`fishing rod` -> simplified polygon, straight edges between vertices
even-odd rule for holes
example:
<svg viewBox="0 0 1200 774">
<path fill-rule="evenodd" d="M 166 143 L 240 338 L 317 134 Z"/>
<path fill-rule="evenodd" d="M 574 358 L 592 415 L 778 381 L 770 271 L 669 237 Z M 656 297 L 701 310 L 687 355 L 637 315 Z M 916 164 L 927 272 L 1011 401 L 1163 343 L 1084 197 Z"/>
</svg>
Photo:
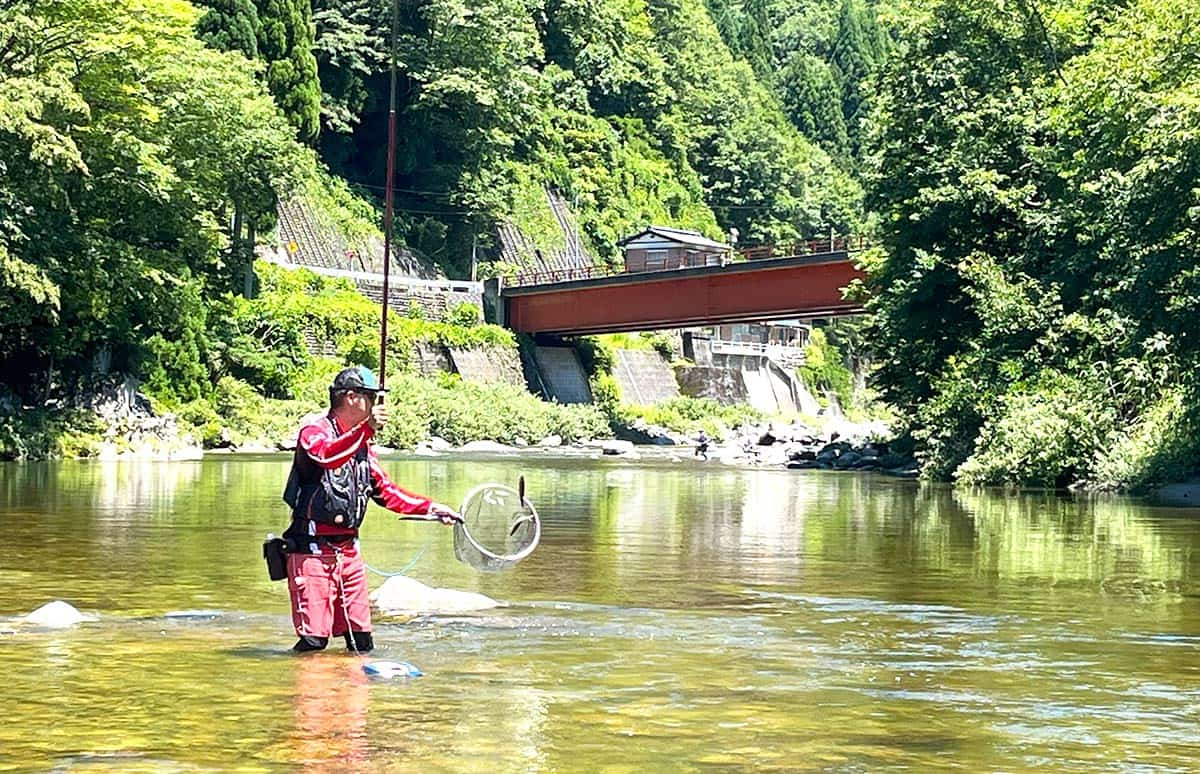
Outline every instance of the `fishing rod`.
<svg viewBox="0 0 1200 774">
<path fill-rule="evenodd" d="M 388 118 L 386 168 L 384 225 L 383 289 L 380 331 L 379 385 L 382 390 L 386 385 L 387 334 L 389 298 L 389 273 L 392 251 L 391 245 L 393 236 L 393 186 L 396 143 L 396 107 L 397 77 L 396 54 L 399 19 L 399 9 L 398 0 L 393 0 L 390 52 L 389 114 Z"/>
</svg>

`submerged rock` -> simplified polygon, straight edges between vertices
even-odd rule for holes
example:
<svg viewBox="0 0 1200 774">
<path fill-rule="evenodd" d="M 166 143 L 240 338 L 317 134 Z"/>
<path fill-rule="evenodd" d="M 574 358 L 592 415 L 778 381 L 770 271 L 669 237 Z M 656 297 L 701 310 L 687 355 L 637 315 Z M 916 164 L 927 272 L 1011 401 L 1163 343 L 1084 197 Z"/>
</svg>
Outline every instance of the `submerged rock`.
<svg viewBox="0 0 1200 774">
<path fill-rule="evenodd" d="M 88 619 L 80 611 L 70 604 L 60 600 L 55 600 L 36 609 L 25 617 L 25 621 L 30 624 L 50 628 L 69 628 Z"/>
<path fill-rule="evenodd" d="M 501 606 L 500 602 L 481 594 L 464 591 L 431 587 L 407 576 L 392 576 L 370 595 L 372 602 L 384 613 L 458 613 L 489 609 Z"/>
</svg>

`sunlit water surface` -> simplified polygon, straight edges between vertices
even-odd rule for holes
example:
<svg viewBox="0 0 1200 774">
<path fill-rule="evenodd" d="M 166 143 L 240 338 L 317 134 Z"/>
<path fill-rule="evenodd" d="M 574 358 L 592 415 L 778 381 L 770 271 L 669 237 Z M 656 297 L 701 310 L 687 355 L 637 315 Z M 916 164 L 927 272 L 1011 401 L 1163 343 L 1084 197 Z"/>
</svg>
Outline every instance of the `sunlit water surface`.
<svg viewBox="0 0 1200 774">
<path fill-rule="evenodd" d="M 743 470 L 696 462 L 473 458 L 393 459 L 385 463 L 399 483 L 453 503 L 477 483 L 524 476 L 545 524 L 542 545 L 511 572 L 483 576 L 454 561 L 449 529 L 401 522 L 373 509 L 363 533 L 368 562 L 396 569 L 420 554 L 410 574 L 430 585 L 480 591 L 509 603 L 488 613 L 377 621 L 378 660 L 412 660 L 427 675 L 402 682 L 367 682 L 356 659 L 339 650 L 303 657 L 293 655 L 285 584 L 269 582 L 259 553 L 263 534 L 285 526 L 280 497 L 287 457 L 215 457 L 196 463 L 0 465 L 0 519 L 5 531 L 0 600 L 0 770 L 117 771 L 265 770 L 468 771 L 931 770 L 1196 770 L 1200 765 L 1200 511 L 1158 508 L 1123 499 L 1077 500 L 1050 494 L 968 493 L 863 475 Z M 32 631 L 15 617 L 61 597 L 96 619 L 66 631 Z"/>
</svg>

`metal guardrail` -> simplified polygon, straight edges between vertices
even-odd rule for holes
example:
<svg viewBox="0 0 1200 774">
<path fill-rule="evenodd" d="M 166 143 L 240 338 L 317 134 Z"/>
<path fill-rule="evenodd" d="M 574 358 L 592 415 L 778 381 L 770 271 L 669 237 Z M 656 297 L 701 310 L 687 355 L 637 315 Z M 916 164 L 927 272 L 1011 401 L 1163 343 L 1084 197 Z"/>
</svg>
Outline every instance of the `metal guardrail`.
<svg viewBox="0 0 1200 774">
<path fill-rule="evenodd" d="M 746 247 L 732 251 L 737 257 L 732 262 L 728 256 L 723 256 L 723 266 L 740 259 L 746 261 L 814 255 L 857 252 L 866 248 L 868 243 L 865 237 L 833 237 L 822 239 L 816 239 L 780 245 L 763 245 Z M 600 266 L 590 265 L 521 272 L 511 279 L 511 284 L 515 286 L 537 285 L 600 278 L 626 274 L 624 267 Z M 695 268 L 695 266 L 682 266 L 645 271 L 637 273 L 666 272 Z"/>
<path fill-rule="evenodd" d="M 442 279 L 431 280 L 401 276 L 391 274 L 388 279 L 389 289 L 404 287 L 416 287 L 440 291 L 479 294 L 483 294 L 483 282 Z M 278 260 L 266 259 L 288 269 L 306 269 L 320 275 L 349 279 L 358 282 L 382 285 L 384 276 L 380 273 L 366 272 L 296 264 Z"/>
<path fill-rule="evenodd" d="M 710 343 L 711 352 L 715 354 L 736 355 L 763 356 L 788 364 L 794 363 L 799 364 L 804 362 L 803 350 L 792 346 L 754 342 L 735 342 L 713 339 Z"/>
</svg>

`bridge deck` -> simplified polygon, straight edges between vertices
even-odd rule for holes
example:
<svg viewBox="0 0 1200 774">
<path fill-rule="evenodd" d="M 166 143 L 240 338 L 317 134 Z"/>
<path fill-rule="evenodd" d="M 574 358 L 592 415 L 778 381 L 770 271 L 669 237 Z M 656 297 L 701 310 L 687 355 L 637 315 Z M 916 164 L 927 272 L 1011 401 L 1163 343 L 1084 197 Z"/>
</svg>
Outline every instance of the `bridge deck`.
<svg viewBox="0 0 1200 774">
<path fill-rule="evenodd" d="M 788 318 L 809 318 L 849 314 L 861 311 L 861 304 L 843 299 L 842 289 L 855 279 L 863 276 L 844 251 L 831 253 L 664 271 L 619 274 L 605 277 L 548 284 L 507 287 L 502 290 L 506 324 L 515 331 L 527 333 L 584 334 L 685 327 L 743 321 Z"/>
</svg>

